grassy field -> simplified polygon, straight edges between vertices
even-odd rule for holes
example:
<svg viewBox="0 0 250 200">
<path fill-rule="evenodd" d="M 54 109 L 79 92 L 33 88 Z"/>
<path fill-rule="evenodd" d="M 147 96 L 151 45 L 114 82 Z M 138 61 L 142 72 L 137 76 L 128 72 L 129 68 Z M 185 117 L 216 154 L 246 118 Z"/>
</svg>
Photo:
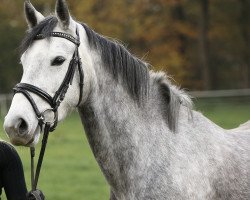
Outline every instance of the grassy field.
<svg viewBox="0 0 250 200">
<path fill-rule="evenodd" d="M 109 189 L 105 180 L 99 169 L 88 144 L 78 115 L 74 112 L 70 117 L 60 124 L 55 132 L 50 135 L 43 166 L 39 182 L 39 187 L 45 193 L 48 200 L 77 200 L 108 200 Z M 194 101 L 196 105 L 196 110 L 199 110 L 209 118 L 224 128 L 233 128 L 250 119 L 250 101 L 226 100 L 220 100 L 216 100 Z M 30 169 L 29 152 L 28 148 L 18 147 L 17 149 L 23 161 L 26 179 L 28 187 L 30 188 Z M 1 125 L 0 130 L 0 138 L 6 139 L 4 132 Z M 0 120 L 0 124 L 2 124 L 2 120 Z"/>
<path fill-rule="evenodd" d="M 215 99 L 213 98 L 209 99 L 205 99 L 193 100 L 194 102 L 195 108 L 196 110 L 201 112 L 211 120 L 220 126 L 227 129 L 238 127 L 241 124 L 249 120 L 250 120 L 250 97 L 242 97 L 240 98 L 229 98 Z"/>
<path fill-rule="evenodd" d="M 108 199 L 109 189 L 104 178 L 101 173 L 88 144 L 78 115 L 75 113 L 58 126 L 57 130 L 50 135 L 42 170 L 39 182 L 39 187 L 46 195 L 46 199 L 51 200 L 97 200 Z M 18 147 L 17 149 L 23 162 L 24 166 L 26 180 L 29 190 L 30 188 L 30 164 L 29 149 L 24 147 Z M 0 137 L 7 140 L 1 126 L 0 133 Z"/>
</svg>

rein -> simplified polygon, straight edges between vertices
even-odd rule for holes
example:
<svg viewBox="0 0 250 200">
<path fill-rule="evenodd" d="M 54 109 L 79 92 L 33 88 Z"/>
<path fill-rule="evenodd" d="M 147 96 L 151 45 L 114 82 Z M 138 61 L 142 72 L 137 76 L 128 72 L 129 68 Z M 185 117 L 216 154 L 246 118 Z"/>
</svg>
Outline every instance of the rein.
<svg viewBox="0 0 250 200">
<path fill-rule="evenodd" d="M 43 129 L 43 137 L 39 157 L 37 163 L 36 170 L 34 162 L 35 152 L 35 147 L 30 147 L 31 163 L 31 179 L 32 189 L 27 195 L 28 200 L 42 200 L 46 198 L 41 191 L 37 189 L 37 186 L 42 165 L 43 159 L 45 152 L 49 133 L 54 131 L 57 125 L 58 121 L 58 109 L 61 103 L 64 99 L 70 85 L 72 85 L 72 81 L 77 67 L 78 68 L 80 81 L 79 86 L 80 93 L 78 102 L 76 106 L 80 105 L 82 98 L 82 93 L 84 82 L 84 75 L 82 67 L 82 63 L 79 54 L 80 39 L 78 29 L 77 27 L 76 32 L 77 38 L 65 33 L 57 32 L 51 32 L 48 37 L 56 37 L 63 38 L 75 44 L 76 48 L 69 64 L 69 66 L 65 76 L 60 86 L 53 97 L 51 96 L 45 91 L 33 85 L 26 83 L 21 83 L 17 84 L 14 88 L 14 94 L 18 93 L 22 93 L 27 99 L 30 103 L 35 113 L 38 120 L 38 124 L 42 132 Z M 39 111 L 38 107 L 30 93 L 33 93 L 39 96 L 49 104 L 51 108 L 44 110 L 43 112 Z M 42 34 L 38 34 L 35 38 L 35 40 L 45 39 L 47 36 Z M 51 111 L 54 116 L 53 120 L 46 119 L 46 114 L 50 113 Z M 32 139 L 27 145 L 31 144 L 34 139 Z"/>
</svg>

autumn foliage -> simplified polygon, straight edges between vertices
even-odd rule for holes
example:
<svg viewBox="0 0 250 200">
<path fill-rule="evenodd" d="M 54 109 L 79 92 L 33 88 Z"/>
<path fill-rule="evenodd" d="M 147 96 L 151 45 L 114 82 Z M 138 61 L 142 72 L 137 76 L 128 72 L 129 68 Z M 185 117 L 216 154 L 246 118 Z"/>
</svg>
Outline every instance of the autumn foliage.
<svg viewBox="0 0 250 200">
<path fill-rule="evenodd" d="M 164 70 L 176 81 L 178 85 L 191 90 L 196 89 L 215 89 L 246 88 L 250 87 L 250 2 L 246 0 L 199 0 L 195 1 L 187 0 L 86 0 L 67 0 L 72 14 L 79 21 L 86 23 L 96 31 L 102 34 L 116 39 L 121 42 L 132 52 L 139 57 L 150 63 L 155 70 Z M 23 2 L 19 0 L 2 0 L 0 6 L 0 92 L 9 90 L 19 79 L 21 72 L 21 68 L 18 64 L 18 55 L 17 48 L 26 28 L 25 21 L 23 15 Z M 32 2 L 36 7 L 40 11 L 44 14 L 53 13 L 55 0 L 33 0 Z"/>
</svg>

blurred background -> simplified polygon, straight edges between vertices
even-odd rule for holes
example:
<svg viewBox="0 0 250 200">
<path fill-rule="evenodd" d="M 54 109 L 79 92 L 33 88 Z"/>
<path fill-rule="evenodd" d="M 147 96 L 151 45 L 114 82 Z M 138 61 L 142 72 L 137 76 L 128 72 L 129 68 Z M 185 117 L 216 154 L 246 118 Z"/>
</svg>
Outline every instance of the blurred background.
<svg viewBox="0 0 250 200">
<path fill-rule="evenodd" d="M 179 85 L 190 90 L 236 89 L 250 87 L 250 11 L 250 1 L 246 0 L 198 0 L 196 1 L 186 0 L 74 0 L 68 0 L 72 15 L 78 20 L 86 23 L 95 30 L 104 35 L 115 38 L 123 43 L 135 54 L 139 57 L 151 63 L 154 69 L 165 71 L 174 78 Z M 0 11 L 0 91 L 8 93 L 13 86 L 20 78 L 22 69 L 18 64 L 19 60 L 18 47 L 27 27 L 23 15 L 23 0 L 1 0 Z M 54 9 L 55 0 L 33 0 L 32 2 L 40 12 L 46 15 L 53 13 Z"/>
<path fill-rule="evenodd" d="M 225 128 L 232 128 L 250 119 L 250 4 L 250 0 L 112 0 L 67 0 L 73 17 L 79 21 L 86 23 L 97 32 L 120 41 L 133 53 L 151 64 L 154 70 L 163 70 L 174 79 L 176 84 L 187 90 L 194 98 L 196 109 L 202 112 L 209 118 L 219 125 Z M 49 199 L 108 199 L 108 188 L 103 177 L 100 172 L 89 148 L 76 112 L 51 136 L 49 148 L 46 156 L 44 173 L 41 180 L 41 186 L 45 189 Z M 22 68 L 19 64 L 19 57 L 18 47 L 25 33 L 27 27 L 23 14 L 23 0 L 1 0 L 0 9 L 0 118 L 1 124 L 10 104 L 12 88 L 21 78 Z M 36 8 L 45 15 L 53 13 L 56 0 L 31 0 Z M 28 150 L 20 148 L 19 151 L 24 161 L 26 173 L 29 171 Z M 4 138 L 4 131 L 0 127 L 0 138 Z"/>
</svg>

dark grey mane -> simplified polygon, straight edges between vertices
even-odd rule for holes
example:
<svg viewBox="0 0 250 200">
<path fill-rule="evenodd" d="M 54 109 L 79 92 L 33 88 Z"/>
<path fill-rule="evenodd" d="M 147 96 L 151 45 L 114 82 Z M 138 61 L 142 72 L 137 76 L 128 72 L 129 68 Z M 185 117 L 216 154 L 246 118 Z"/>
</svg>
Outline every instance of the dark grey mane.
<svg viewBox="0 0 250 200">
<path fill-rule="evenodd" d="M 82 24 L 87 34 L 90 46 L 90 47 L 95 49 L 99 51 L 101 55 L 104 65 L 107 69 L 114 77 L 118 82 L 119 78 L 122 80 L 122 84 L 126 87 L 131 95 L 138 100 L 142 100 L 147 97 L 149 84 L 149 71 L 148 66 L 146 63 L 132 55 L 124 46 L 119 43 L 115 41 L 110 40 L 100 35 L 89 28 L 86 24 Z"/>
<path fill-rule="evenodd" d="M 36 26 L 35 27 L 28 31 L 26 35 L 22 41 L 21 45 L 20 46 L 20 53 L 22 54 L 28 49 L 35 39 L 35 38 L 38 34 L 42 34 L 47 37 L 49 36 L 49 32 L 50 34 L 54 29 L 56 26 L 58 22 L 57 18 L 53 16 L 50 16 L 46 18 Z"/>
</svg>

